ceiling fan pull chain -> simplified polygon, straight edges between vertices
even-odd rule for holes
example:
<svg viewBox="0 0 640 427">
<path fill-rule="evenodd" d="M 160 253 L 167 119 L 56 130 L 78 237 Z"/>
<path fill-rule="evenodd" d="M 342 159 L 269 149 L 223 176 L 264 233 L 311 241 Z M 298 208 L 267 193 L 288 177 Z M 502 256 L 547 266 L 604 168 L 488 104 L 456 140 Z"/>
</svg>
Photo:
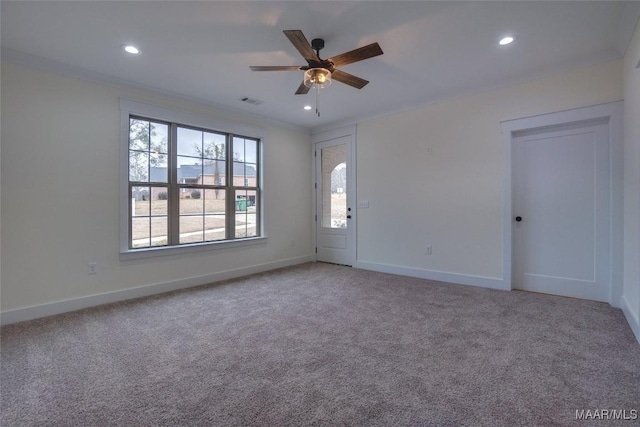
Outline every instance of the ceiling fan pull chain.
<svg viewBox="0 0 640 427">
<path fill-rule="evenodd" d="M 318 117 L 320 117 L 319 104 L 319 93 L 320 89 L 318 85 L 316 84 L 315 83 L 316 89 L 316 113 Z"/>
</svg>

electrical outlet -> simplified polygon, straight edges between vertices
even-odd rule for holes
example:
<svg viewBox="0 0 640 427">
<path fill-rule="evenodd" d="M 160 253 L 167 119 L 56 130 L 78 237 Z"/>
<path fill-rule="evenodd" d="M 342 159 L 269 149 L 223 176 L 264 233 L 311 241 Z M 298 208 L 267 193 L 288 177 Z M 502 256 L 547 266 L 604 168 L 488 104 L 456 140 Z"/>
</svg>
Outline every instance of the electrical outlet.
<svg viewBox="0 0 640 427">
<path fill-rule="evenodd" d="M 425 253 L 428 255 L 431 255 L 432 253 L 432 247 L 431 245 L 427 245 L 425 249 Z"/>
<path fill-rule="evenodd" d="M 92 262 L 88 263 L 88 273 L 89 275 L 93 275 L 97 274 L 97 263 L 95 262 Z"/>
</svg>

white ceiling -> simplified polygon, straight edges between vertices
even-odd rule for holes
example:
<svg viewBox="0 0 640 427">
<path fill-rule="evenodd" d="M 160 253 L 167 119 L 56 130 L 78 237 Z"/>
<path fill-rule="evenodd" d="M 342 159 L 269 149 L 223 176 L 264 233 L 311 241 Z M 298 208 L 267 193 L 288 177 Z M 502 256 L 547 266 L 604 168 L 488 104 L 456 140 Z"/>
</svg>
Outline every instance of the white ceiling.
<svg viewBox="0 0 640 427">
<path fill-rule="evenodd" d="M 623 2 L 603 1 L 420 2 L 380 1 L 337 2 L 317 1 L 281 2 L 100 1 L 61 2 L 3 1 L 1 7 L 1 35 L 3 60 L 27 58 L 113 81 L 118 81 L 207 103 L 233 111 L 241 111 L 312 129 L 322 128 L 424 104 L 450 96 L 544 76 L 563 70 L 621 56 L 636 21 L 632 20 L 630 32 L 626 10 L 636 10 Z M 249 65 L 306 65 L 304 60 L 281 31 L 300 28 L 308 38 L 325 38 L 326 45 L 319 55 L 326 58 L 378 41 L 385 55 L 344 66 L 342 70 L 371 81 L 364 89 L 358 90 L 337 82 L 320 92 L 321 118 L 302 108 L 306 104 L 315 104 L 314 92 L 304 95 L 293 95 L 302 79 L 302 71 L 272 72 L 251 72 Z M 125 42 L 137 45 L 143 53 L 134 57 L 125 55 L 120 48 Z M 496 43 L 504 34 L 516 34 L 516 43 L 502 48 Z M 246 96 L 263 101 L 261 105 L 244 104 L 239 99 Z"/>
</svg>

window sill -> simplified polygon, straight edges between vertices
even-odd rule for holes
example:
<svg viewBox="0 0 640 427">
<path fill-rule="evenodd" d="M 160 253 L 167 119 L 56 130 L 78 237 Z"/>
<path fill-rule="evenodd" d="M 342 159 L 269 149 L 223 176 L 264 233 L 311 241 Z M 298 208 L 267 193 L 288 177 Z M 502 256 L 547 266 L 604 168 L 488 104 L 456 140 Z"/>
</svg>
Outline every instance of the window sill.
<svg viewBox="0 0 640 427">
<path fill-rule="evenodd" d="M 131 249 L 120 252 L 120 260 L 130 260 L 164 256 L 178 255 L 199 252 L 228 248 L 250 246 L 266 243 L 268 237 L 264 236 L 228 241 L 212 242 L 203 243 L 188 244 L 177 246 L 160 247 L 137 249 Z"/>
</svg>

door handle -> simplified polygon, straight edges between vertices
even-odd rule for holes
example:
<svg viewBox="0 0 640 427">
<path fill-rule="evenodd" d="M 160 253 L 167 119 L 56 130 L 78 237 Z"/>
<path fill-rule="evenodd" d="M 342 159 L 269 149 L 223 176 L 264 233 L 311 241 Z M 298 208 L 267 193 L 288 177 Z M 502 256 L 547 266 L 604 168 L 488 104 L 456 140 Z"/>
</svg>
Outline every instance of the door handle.
<svg viewBox="0 0 640 427">
<path fill-rule="evenodd" d="M 347 219 L 351 219 L 351 215 L 347 215 Z"/>
<path fill-rule="evenodd" d="M 516 216 L 515 219 L 516 222 L 520 222 L 522 221 L 522 217 L 520 216 Z"/>
</svg>

